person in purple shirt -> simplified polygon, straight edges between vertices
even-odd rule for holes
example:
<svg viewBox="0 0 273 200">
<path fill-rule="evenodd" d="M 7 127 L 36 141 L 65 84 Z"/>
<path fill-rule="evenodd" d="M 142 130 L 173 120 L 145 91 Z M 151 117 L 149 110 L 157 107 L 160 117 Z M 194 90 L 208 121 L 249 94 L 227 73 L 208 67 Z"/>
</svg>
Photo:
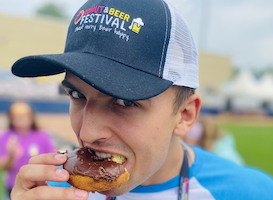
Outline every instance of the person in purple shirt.
<svg viewBox="0 0 273 200">
<path fill-rule="evenodd" d="M 5 181 L 6 187 L 9 193 L 9 195 L 14 185 L 16 176 L 22 166 L 27 164 L 30 158 L 35 155 L 51 152 L 55 152 L 55 148 L 52 140 L 47 132 L 40 130 L 37 126 L 34 113 L 30 105 L 25 102 L 19 101 L 14 103 L 10 106 L 8 114 L 9 124 L 8 129 L 0 133 L 0 168 L 6 172 Z"/>
</svg>

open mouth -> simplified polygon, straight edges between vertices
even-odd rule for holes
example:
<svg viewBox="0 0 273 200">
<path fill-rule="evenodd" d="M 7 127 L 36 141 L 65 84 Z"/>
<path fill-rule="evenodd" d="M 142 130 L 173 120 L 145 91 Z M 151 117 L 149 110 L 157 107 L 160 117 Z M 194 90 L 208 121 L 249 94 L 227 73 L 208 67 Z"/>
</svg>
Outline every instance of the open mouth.
<svg viewBox="0 0 273 200">
<path fill-rule="evenodd" d="M 108 161 L 112 161 L 117 163 L 120 164 L 124 164 L 126 161 L 127 160 L 126 157 L 122 156 L 123 155 L 118 155 L 114 154 L 114 155 L 108 153 L 104 153 L 95 151 L 93 151 L 95 155 L 99 158 L 103 159 L 107 159 Z"/>
</svg>

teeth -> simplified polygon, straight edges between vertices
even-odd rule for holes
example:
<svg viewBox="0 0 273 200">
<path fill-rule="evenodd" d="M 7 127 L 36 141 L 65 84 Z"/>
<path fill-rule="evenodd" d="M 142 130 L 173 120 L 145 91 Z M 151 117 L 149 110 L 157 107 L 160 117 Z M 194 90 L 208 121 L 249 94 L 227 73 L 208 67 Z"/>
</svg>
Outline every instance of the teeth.
<svg viewBox="0 0 273 200">
<path fill-rule="evenodd" d="M 105 158 L 109 158 L 109 160 L 115 162 L 119 164 L 123 164 L 126 160 L 126 158 L 124 156 L 120 155 L 112 155 L 108 153 L 95 152 L 95 154 L 97 157 L 105 159 Z"/>
<path fill-rule="evenodd" d="M 100 157 L 101 158 L 110 158 L 113 156 L 111 154 L 105 153 L 95 152 L 96 156 Z"/>
</svg>

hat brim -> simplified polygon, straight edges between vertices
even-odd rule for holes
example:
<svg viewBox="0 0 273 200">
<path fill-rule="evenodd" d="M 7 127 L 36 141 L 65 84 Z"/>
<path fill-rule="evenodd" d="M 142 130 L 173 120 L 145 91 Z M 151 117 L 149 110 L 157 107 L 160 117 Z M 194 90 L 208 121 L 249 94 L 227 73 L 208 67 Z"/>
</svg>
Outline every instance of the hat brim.
<svg viewBox="0 0 273 200">
<path fill-rule="evenodd" d="M 96 89 L 108 95 L 121 99 L 134 101 L 147 99 L 155 96 L 165 91 L 173 84 L 172 82 L 135 69 L 110 59 L 89 53 L 78 53 L 73 52 L 69 53 L 31 56 L 25 57 L 15 62 L 12 68 L 12 74 L 22 77 L 33 77 L 53 75 L 68 71 L 72 73 Z"/>
</svg>

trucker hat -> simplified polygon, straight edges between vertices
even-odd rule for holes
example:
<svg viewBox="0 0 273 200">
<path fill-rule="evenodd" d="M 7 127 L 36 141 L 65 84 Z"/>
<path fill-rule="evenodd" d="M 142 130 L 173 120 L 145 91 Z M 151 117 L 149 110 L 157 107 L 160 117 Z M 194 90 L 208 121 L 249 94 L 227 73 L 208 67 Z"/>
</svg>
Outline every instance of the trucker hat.
<svg viewBox="0 0 273 200">
<path fill-rule="evenodd" d="M 32 77 L 52 75 L 64 72 L 70 72 L 98 90 L 116 98 L 133 101 L 147 99 L 155 96 L 163 92 L 171 86 L 176 85 L 194 88 L 198 88 L 198 52 L 191 32 L 186 22 L 168 2 L 160 0 L 89 0 L 79 9 L 73 18 L 68 29 L 64 53 L 58 54 L 28 56 L 20 59 L 13 64 L 12 69 L 12 73 L 18 76 L 25 77 Z"/>
</svg>

